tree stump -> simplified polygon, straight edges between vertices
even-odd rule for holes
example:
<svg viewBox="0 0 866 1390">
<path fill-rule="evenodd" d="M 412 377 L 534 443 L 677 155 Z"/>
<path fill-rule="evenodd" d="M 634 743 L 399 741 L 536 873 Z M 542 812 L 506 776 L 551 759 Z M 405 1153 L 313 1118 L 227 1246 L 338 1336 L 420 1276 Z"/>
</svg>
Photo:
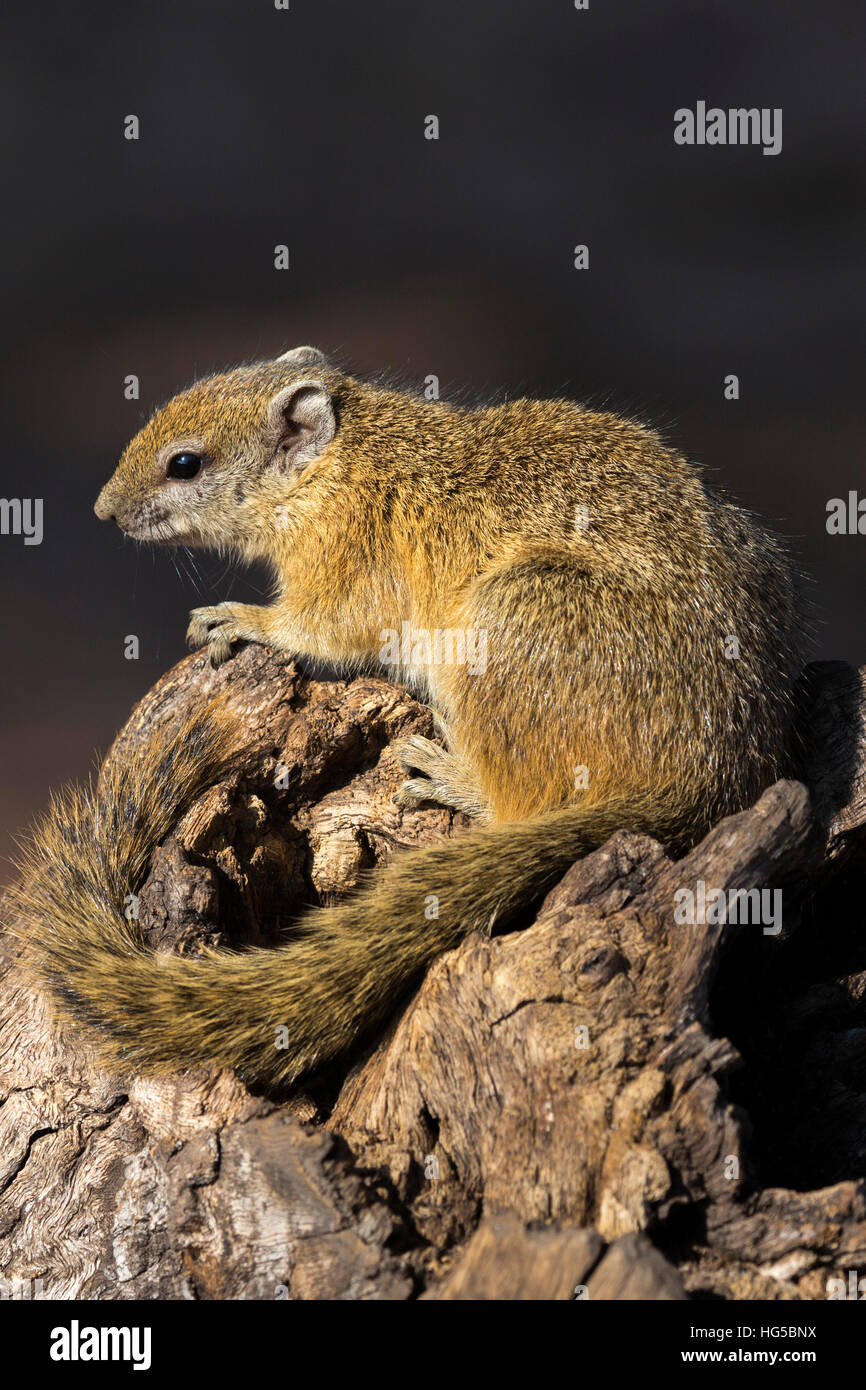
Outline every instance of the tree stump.
<svg viewBox="0 0 866 1390">
<path fill-rule="evenodd" d="M 771 786 L 753 808 L 723 822 L 679 862 L 647 837 L 623 831 L 568 871 L 519 928 L 489 939 L 475 934 L 437 960 L 411 998 L 397 1000 L 387 1029 L 289 1094 L 251 1092 L 233 1072 L 193 1072 L 162 1080 L 104 1074 L 74 1031 L 58 1025 L 48 1001 L 25 988 L 14 938 L 4 935 L 0 1021 L 0 1291 L 10 1296 L 103 1299 L 806 1299 L 827 1297 L 828 1281 L 866 1263 L 866 944 L 859 921 L 866 843 L 866 674 L 833 662 L 808 668 L 802 687 L 802 779 Z M 389 745 L 411 731 L 436 736 L 430 711 L 385 679 L 319 677 L 260 647 L 246 647 L 215 672 L 200 653 L 169 671 L 133 712 L 107 756 L 116 759 L 189 706 L 224 691 L 245 744 L 230 777 L 205 791 L 154 855 L 139 897 L 139 925 L 153 948 L 195 954 L 204 945 L 274 945 L 304 904 L 330 905 L 351 893 L 362 872 L 394 853 L 469 829 L 467 818 L 436 808 L 402 811 L 390 799 L 403 778 Z M 783 909 L 769 925 L 732 920 L 736 890 L 764 892 Z M 729 908 L 718 920 L 682 921 L 683 899 L 719 890 Z"/>
</svg>

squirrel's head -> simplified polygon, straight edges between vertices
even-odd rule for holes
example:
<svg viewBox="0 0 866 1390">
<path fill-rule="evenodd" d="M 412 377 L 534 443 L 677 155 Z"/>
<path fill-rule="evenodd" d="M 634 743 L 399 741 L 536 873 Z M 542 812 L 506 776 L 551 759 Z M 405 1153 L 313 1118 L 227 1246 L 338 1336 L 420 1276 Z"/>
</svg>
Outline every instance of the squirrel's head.
<svg viewBox="0 0 866 1390">
<path fill-rule="evenodd" d="M 270 491 L 285 499 L 329 446 L 337 431 L 333 389 L 337 379 L 320 350 L 301 346 L 273 360 L 204 379 L 166 403 L 128 444 L 112 477 L 101 490 L 94 509 L 99 519 L 115 520 L 125 533 L 138 540 L 168 544 L 226 546 L 229 536 L 241 544 L 262 517 L 257 501 Z"/>
</svg>

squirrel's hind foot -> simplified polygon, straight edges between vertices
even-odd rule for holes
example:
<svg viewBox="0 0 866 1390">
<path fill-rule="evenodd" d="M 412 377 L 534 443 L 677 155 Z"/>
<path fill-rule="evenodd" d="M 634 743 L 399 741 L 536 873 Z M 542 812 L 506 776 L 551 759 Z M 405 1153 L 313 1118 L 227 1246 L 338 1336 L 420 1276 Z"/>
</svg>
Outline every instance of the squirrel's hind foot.
<svg viewBox="0 0 866 1390">
<path fill-rule="evenodd" d="M 409 773 L 422 773 L 410 777 L 392 797 L 394 804 L 406 808 L 413 808 L 425 802 L 434 802 L 452 809 L 459 810 L 482 821 L 489 818 L 489 808 L 479 790 L 472 770 L 459 756 L 444 749 L 438 744 L 419 735 L 413 735 L 397 742 L 391 750 L 403 770 Z"/>
</svg>

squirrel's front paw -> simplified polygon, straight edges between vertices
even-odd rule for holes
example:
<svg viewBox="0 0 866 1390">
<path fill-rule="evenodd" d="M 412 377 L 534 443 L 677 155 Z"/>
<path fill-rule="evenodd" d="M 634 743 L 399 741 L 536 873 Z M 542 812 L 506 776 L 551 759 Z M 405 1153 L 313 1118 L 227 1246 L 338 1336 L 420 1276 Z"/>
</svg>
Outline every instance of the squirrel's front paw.
<svg viewBox="0 0 866 1390">
<path fill-rule="evenodd" d="M 218 666 L 230 657 L 232 644 L 239 640 L 257 641 L 262 639 L 258 626 L 245 619 L 247 605 L 225 602 L 215 606 L 198 608 L 191 611 L 187 635 L 188 645 L 193 648 L 208 645 L 211 665 Z"/>
</svg>

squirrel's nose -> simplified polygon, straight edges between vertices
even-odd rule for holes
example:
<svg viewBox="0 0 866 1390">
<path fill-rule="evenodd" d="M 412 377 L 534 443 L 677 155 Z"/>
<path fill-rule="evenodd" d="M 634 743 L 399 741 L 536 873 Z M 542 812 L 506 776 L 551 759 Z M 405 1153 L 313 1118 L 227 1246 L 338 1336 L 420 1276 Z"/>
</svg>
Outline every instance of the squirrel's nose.
<svg viewBox="0 0 866 1390">
<path fill-rule="evenodd" d="M 112 503 L 105 498 L 104 492 L 101 492 L 94 505 L 94 511 L 97 517 L 102 520 L 114 521 L 116 518 Z"/>
</svg>

